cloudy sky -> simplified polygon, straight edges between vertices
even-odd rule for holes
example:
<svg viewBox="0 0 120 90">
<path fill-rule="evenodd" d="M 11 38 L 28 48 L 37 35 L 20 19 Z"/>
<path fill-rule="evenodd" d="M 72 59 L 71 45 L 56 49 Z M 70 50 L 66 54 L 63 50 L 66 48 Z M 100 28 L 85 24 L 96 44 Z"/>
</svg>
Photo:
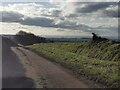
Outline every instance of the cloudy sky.
<svg viewBox="0 0 120 90">
<path fill-rule="evenodd" d="M 118 36 L 118 17 L 119 19 L 118 10 L 118 0 L 89 0 L 89 2 L 86 1 L 88 0 L 61 0 L 61 3 L 59 0 L 59 2 L 55 0 L 3 0 L 1 4 L 0 5 L 0 14 L 2 17 L 2 19 L 0 19 L 0 22 L 2 26 L 2 31 L 0 31 L 0 34 L 15 34 L 19 31 L 22 30 L 27 32 L 31 32 L 37 35 L 44 36 L 70 36 L 91 36 L 91 33 L 94 32 L 102 36 L 107 36 L 111 37 L 113 36 L 117 38 Z"/>
</svg>

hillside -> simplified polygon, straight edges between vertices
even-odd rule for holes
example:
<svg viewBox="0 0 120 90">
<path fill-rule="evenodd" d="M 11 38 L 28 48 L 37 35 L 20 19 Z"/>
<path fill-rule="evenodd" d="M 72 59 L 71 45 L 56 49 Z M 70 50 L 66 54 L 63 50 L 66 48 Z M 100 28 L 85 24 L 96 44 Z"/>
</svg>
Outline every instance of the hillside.
<svg viewBox="0 0 120 90">
<path fill-rule="evenodd" d="M 82 56 L 86 56 L 90 58 L 94 58 L 102 60 L 117 61 L 118 61 L 118 58 L 120 58 L 120 55 L 117 54 L 119 54 L 120 46 L 119 46 L 120 44 L 112 42 L 112 41 L 105 41 L 97 43 L 92 43 L 92 44 L 87 42 L 77 43 L 56 43 L 52 44 L 52 43 L 48 45 L 54 46 L 52 47 L 57 48 L 58 48 L 67 52 L 70 52 L 82 55 Z"/>
<path fill-rule="evenodd" d="M 98 43 L 82 42 L 77 42 L 71 43 L 66 42 L 62 43 L 63 42 L 57 43 L 47 43 L 35 44 L 31 46 L 29 46 L 30 49 L 46 57 L 52 59 L 50 60 L 60 64 L 65 67 L 71 70 L 75 73 L 76 73 L 81 76 L 83 76 L 88 79 L 96 82 L 105 86 L 106 87 L 118 87 L 118 83 L 119 79 L 118 74 L 118 63 L 120 59 L 120 45 L 119 43 L 115 43 L 111 41 L 103 41 Z"/>
</svg>

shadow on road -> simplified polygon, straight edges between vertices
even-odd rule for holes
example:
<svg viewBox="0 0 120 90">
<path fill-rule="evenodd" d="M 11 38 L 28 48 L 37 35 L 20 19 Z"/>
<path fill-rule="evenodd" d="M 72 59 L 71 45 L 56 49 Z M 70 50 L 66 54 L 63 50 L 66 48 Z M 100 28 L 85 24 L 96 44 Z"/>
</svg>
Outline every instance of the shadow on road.
<svg viewBox="0 0 120 90">
<path fill-rule="evenodd" d="M 25 76 L 25 73 L 26 71 L 24 67 L 20 62 L 19 58 L 17 56 L 14 52 L 15 51 L 12 51 L 11 47 L 13 47 L 17 46 L 16 44 L 8 39 L 3 39 L 2 44 L 3 48 L 2 46 L 2 88 L 33 88 L 34 86 L 33 80 L 32 79 Z"/>
<path fill-rule="evenodd" d="M 29 78 L 22 76 L 24 77 L 17 77 L 3 78 L 2 81 L 3 79 L 2 83 L 2 87 L 5 88 L 33 88 L 34 86 L 33 80 Z"/>
</svg>

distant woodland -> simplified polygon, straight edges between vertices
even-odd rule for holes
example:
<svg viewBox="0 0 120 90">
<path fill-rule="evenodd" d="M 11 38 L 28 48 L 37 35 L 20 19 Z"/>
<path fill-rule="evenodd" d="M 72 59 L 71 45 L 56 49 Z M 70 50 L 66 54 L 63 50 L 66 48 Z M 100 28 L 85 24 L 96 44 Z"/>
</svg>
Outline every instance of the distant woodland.
<svg viewBox="0 0 120 90">
<path fill-rule="evenodd" d="M 18 43 L 24 45 L 31 45 L 37 43 L 46 42 L 46 38 L 37 36 L 31 33 L 29 33 L 22 31 L 20 31 L 15 35 L 14 40 Z"/>
</svg>

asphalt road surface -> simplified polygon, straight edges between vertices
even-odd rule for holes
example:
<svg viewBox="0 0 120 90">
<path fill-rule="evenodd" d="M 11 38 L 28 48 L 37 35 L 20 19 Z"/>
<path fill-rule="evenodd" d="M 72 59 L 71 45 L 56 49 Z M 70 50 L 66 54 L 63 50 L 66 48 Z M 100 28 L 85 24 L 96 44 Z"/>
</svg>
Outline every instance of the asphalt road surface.
<svg viewBox="0 0 120 90">
<path fill-rule="evenodd" d="M 88 85 L 87 85 L 81 81 L 76 78 L 68 72 L 62 67 L 52 62 L 51 62 L 29 50 L 23 48 L 16 45 L 12 43 L 10 44 L 9 40 L 8 42 L 4 43 L 3 50 L 3 84 L 3 88 L 88 88 Z"/>
<path fill-rule="evenodd" d="M 32 79 L 27 77 L 26 76 L 25 74 L 26 70 L 20 61 L 19 57 L 18 57 L 14 51 L 13 52 L 12 47 L 17 47 L 17 45 L 12 42 L 11 41 L 7 39 L 3 39 L 2 48 L 3 46 L 2 51 L 2 88 L 30 88 L 34 87 L 34 84 Z"/>
</svg>

